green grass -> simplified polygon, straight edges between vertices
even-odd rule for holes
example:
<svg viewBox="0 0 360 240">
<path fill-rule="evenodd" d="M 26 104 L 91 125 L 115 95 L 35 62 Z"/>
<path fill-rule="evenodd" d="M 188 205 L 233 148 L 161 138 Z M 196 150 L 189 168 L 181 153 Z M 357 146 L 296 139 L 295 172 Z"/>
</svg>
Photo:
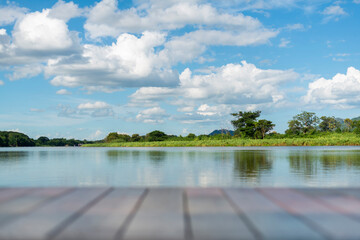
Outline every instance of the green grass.
<svg viewBox="0 0 360 240">
<path fill-rule="evenodd" d="M 292 138 L 270 139 L 248 139 L 236 138 L 217 140 L 203 140 L 181 141 L 172 141 L 150 142 L 116 142 L 105 143 L 87 144 L 82 146 L 87 147 L 200 147 L 235 146 L 343 146 L 360 145 L 360 138 L 354 134 L 350 133 L 331 133 L 331 134 L 307 137 Z"/>
</svg>

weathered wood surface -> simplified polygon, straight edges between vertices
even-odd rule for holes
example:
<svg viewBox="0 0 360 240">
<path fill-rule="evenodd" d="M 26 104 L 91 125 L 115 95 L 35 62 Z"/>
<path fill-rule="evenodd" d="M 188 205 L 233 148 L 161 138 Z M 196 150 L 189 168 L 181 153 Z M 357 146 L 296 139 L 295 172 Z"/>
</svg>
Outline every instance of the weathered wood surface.
<svg viewBox="0 0 360 240">
<path fill-rule="evenodd" d="M 360 239 L 360 188 L 295 189 L 273 188 L 113 188 L 0 188 L 0 239 L 35 239 L 132 239 L 136 240 L 157 239 L 195 240 L 202 239 Z"/>
</svg>

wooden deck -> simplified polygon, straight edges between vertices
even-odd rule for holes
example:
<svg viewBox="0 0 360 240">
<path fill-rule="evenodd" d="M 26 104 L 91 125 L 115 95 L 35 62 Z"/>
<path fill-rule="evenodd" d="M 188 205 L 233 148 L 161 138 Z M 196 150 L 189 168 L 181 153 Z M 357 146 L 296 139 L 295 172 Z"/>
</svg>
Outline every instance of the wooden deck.
<svg viewBox="0 0 360 240">
<path fill-rule="evenodd" d="M 218 239 L 360 239 L 360 189 L 301 189 L 259 188 L 255 189 L 237 188 L 102 188 L 0 188 L 0 239 L 138 239 L 149 239 L 153 240 L 170 239 L 201 239 L 205 240 Z"/>
</svg>

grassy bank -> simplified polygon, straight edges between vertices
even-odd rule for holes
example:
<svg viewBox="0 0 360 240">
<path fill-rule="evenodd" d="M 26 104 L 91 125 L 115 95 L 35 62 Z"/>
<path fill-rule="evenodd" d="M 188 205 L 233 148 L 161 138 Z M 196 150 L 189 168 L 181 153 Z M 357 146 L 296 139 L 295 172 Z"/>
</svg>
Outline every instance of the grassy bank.
<svg viewBox="0 0 360 240">
<path fill-rule="evenodd" d="M 236 138 L 216 140 L 203 140 L 181 141 L 172 141 L 150 142 L 116 142 L 105 143 L 87 144 L 82 146 L 87 147 L 205 147 L 228 146 L 341 146 L 360 145 L 360 138 L 354 134 L 348 133 L 334 133 L 328 135 L 307 137 L 291 138 L 269 139 L 248 139 Z"/>
</svg>

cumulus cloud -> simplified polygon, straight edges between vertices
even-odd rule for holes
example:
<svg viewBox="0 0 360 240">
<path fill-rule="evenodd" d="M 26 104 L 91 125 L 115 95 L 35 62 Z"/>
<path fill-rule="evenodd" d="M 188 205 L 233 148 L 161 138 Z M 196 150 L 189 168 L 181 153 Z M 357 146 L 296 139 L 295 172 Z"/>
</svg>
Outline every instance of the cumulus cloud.
<svg viewBox="0 0 360 240">
<path fill-rule="evenodd" d="M 57 91 L 56 94 L 61 95 L 71 95 L 71 91 L 70 93 L 69 91 L 65 89 L 61 89 Z"/>
<path fill-rule="evenodd" d="M 49 17 L 53 18 L 60 19 L 66 22 L 70 20 L 72 18 L 78 17 L 83 15 L 84 11 L 78 7 L 79 6 L 73 3 L 74 2 L 69 2 L 67 3 L 62 0 L 59 0 L 52 8 L 49 13 Z"/>
<path fill-rule="evenodd" d="M 281 38 L 281 41 L 279 45 L 280 48 L 284 48 L 288 47 L 291 42 L 289 42 L 291 41 L 285 38 Z"/>
<path fill-rule="evenodd" d="M 159 46 L 165 42 L 165 34 L 154 32 L 145 32 L 139 37 L 129 34 L 123 34 L 118 37 L 117 42 L 109 46 L 100 46 L 89 44 L 85 45 L 82 55 L 78 58 L 73 59 L 71 58 L 60 61 L 54 61 L 49 63 L 46 69 L 46 75 L 56 75 L 50 82 L 56 86 L 74 87 L 81 86 L 88 88 L 105 87 L 105 89 L 120 87 L 159 86 L 168 86 L 176 84 L 178 77 L 178 73 L 167 67 L 167 63 L 162 62 L 160 55 L 156 52 L 155 47 Z"/>
<path fill-rule="evenodd" d="M 0 26 L 2 26 L 10 24 L 14 22 L 18 19 L 22 17 L 28 10 L 25 8 L 18 7 L 13 5 L 8 5 L 10 6 L 0 6 Z"/>
<path fill-rule="evenodd" d="M 338 73 L 334 77 L 330 79 L 320 78 L 310 83 L 308 87 L 307 95 L 303 97 L 304 103 L 310 104 L 321 107 L 327 106 L 331 106 L 335 108 L 352 108 L 360 105 L 360 71 L 353 67 L 349 67 L 346 74 L 342 74 Z"/>
<path fill-rule="evenodd" d="M 295 80 L 300 76 L 292 70 L 266 70 L 257 68 L 257 67 L 244 61 L 240 64 L 228 64 L 218 68 L 214 68 L 207 74 L 200 74 L 194 75 L 189 69 L 185 69 L 180 76 L 180 82 L 179 86 L 172 88 L 149 88 L 145 87 L 138 89 L 135 93 L 131 95 L 131 103 L 140 106 L 143 104 L 151 105 L 161 101 L 167 101 L 173 105 L 178 106 L 180 112 L 184 112 L 193 116 L 197 115 L 198 121 L 203 116 L 221 115 L 225 112 L 229 112 L 232 107 L 238 108 L 239 106 L 246 107 L 276 106 L 286 99 L 286 94 L 280 90 L 281 84 Z"/>
<path fill-rule="evenodd" d="M 47 54 L 73 51 L 78 42 L 76 34 L 70 32 L 64 20 L 55 18 L 49 16 L 51 9 L 45 9 L 41 12 L 34 12 L 26 14 L 21 20 L 16 23 L 13 32 L 14 43 L 16 47 L 22 50 L 43 52 Z"/>
<path fill-rule="evenodd" d="M 217 9 L 208 4 L 198 4 L 193 1 L 170 1 L 165 4 L 155 3 L 158 1 L 150 1 L 149 5 L 138 9 L 134 8 L 123 10 L 119 10 L 117 6 L 117 0 L 103 0 L 96 5 L 90 12 L 86 23 L 85 28 L 93 38 L 104 36 L 111 36 L 115 37 L 124 32 L 136 33 L 140 33 L 146 30 L 160 31 L 165 30 L 172 30 L 182 28 L 188 25 L 200 25 L 238 29 L 256 29 L 262 27 L 261 23 L 257 20 L 251 17 L 245 16 L 242 14 L 232 15 L 224 13 L 219 13 Z"/>
<path fill-rule="evenodd" d="M 145 123 L 149 123 L 156 124 L 163 123 L 165 119 L 169 117 L 165 110 L 159 107 L 152 107 L 154 108 L 149 108 L 141 111 L 137 114 L 136 119 L 136 121 L 139 121 Z"/>
</svg>

